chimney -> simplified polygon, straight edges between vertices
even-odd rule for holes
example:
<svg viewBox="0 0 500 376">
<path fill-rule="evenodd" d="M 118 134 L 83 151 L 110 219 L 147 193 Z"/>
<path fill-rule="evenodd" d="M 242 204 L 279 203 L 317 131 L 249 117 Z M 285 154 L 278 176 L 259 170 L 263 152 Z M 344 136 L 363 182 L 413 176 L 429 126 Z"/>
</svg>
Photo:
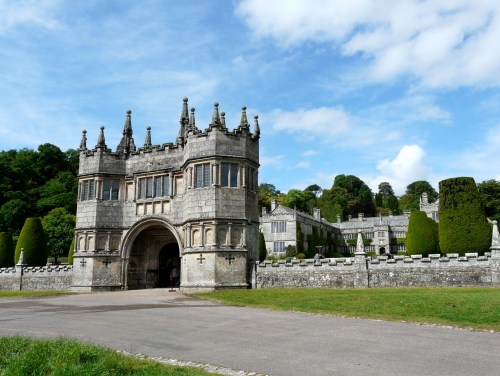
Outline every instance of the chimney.
<svg viewBox="0 0 500 376">
<path fill-rule="evenodd" d="M 314 218 L 318 220 L 319 221 L 321 221 L 321 209 L 317 208 L 313 208 L 313 210 Z"/>
<path fill-rule="evenodd" d="M 273 212 L 276 208 L 278 205 L 278 201 L 275 199 L 271 201 L 271 212 Z"/>
<path fill-rule="evenodd" d="M 268 208 L 264 207 L 262 209 L 262 216 L 266 216 L 267 214 L 267 209 Z"/>
<path fill-rule="evenodd" d="M 349 214 L 348 217 L 349 222 L 352 218 L 352 215 Z"/>
<path fill-rule="evenodd" d="M 405 218 L 409 218 L 410 214 L 411 214 L 411 210 L 405 210 L 404 213 Z"/>
<path fill-rule="evenodd" d="M 420 203 L 425 205 L 428 204 L 428 196 L 426 192 L 423 192 L 420 199 Z"/>
<path fill-rule="evenodd" d="M 358 220 L 362 222 L 363 220 L 364 222 L 364 213 L 358 213 Z"/>
<path fill-rule="evenodd" d="M 391 211 L 389 211 L 389 217 L 393 217 L 393 212 Z"/>
<path fill-rule="evenodd" d="M 341 223 L 342 221 L 341 215 L 339 214 L 337 214 L 337 223 Z"/>
</svg>

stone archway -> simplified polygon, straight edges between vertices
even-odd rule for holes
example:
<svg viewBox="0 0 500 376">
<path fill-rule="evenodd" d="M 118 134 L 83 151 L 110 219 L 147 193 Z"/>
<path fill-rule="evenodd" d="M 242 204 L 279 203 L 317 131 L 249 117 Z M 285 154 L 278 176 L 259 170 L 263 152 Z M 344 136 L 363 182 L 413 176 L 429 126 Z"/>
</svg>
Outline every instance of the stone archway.
<svg viewBox="0 0 500 376">
<path fill-rule="evenodd" d="M 162 248 L 168 244 L 174 244 L 179 256 L 181 255 L 182 245 L 180 241 L 180 237 L 174 226 L 164 220 L 153 218 L 139 222 L 130 229 L 124 238 L 122 250 L 122 283 L 125 289 L 147 289 L 160 287 L 160 264 L 159 255 Z"/>
</svg>

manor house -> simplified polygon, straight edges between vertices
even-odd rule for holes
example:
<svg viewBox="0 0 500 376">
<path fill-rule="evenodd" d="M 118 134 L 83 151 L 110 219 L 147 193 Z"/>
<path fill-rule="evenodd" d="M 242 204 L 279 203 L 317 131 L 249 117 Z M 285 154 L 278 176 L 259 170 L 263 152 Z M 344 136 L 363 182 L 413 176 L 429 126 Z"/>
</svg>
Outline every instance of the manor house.
<svg viewBox="0 0 500 376">
<path fill-rule="evenodd" d="M 260 231 L 263 232 L 268 254 L 278 256 L 284 255 L 288 246 L 297 246 L 297 229 L 304 233 L 304 249 L 308 248 L 307 235 L 313 235 L 313 226 L 318 235 L 322 233 L 324 238 L 328 236 L 336 236 L 338 240 L 338 252 L 346 254 L 355 252 L 358 233 L 361 233 L 366 242 L 365 251 L 374 252 L 378 255 L 391 253 L 395 254 L 399 251 L 406 251 L 405 240 L 408 227 L 410 211 L 405 211 L 403 215 L 393 215 L 391 211 L 389 216 L 366 217 L 360 212 L 356 218 L 349 216 L 348 221 L 343 222 L 338 214 L 336 223 L 331 223 L 321 216 L 321 209 L 315 208 L 312 216 L 277 203 L 277 200 L 272 200 L 270 213 L 263 207 L 260 222 Z M 428 216 L 437 221 L 438 202 L 429 204 L 427 194 L 423 193 L 420 200 L 420 210 L 425 211 Z M 322 253 L 327 254 L 331 250 L 323 248 Z"/>
<path fill-rule="evenodd" d="M 108 148 L 102 126 L 95 147 L 87 149 L 87 134 L 84 130 L 80 146 L 79 182 L 72 284 L 73 290 L 86 292 L 123 289 L 138 289 L 170 286 L 179 276 L 181 289 L 185 291 L 209 291 L 226 288 L 247 288 L 249 284 L 249 265 L 258 258 L 257 244 L 259 219 L 257 198 L 260 134 L 258 116 L 254 116 L 253 133 L 247 120 L 246 107 L 242 108 L 240 124 L 233 130 L 227 129 L 224 112 L 219 113 L 218 102 L 214 106 L 212 120 L 206 129 L 199 129 L 195 122 L 195 108 L 188 109 L 188 98 L 183 98 L 179 132 L 175 143 L 152 144 L 151 127 L 147 127 L 144 144 L 138 148 L 133 136 L 131 110 L 127 112 L 121 140 L 115 151 Z"/>
</svg>

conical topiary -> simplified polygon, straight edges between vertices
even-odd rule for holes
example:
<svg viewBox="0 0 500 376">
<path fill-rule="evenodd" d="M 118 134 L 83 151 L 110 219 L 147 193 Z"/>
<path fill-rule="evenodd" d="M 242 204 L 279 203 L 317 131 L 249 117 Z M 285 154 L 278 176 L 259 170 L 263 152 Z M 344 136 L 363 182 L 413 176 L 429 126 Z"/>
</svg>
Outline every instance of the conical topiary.
<svg viewBox="0 0 500 376">
<path fill-rule="evenodd" d="M 21 249 L 24 249 L 24 261 L 29 266 L 45 266 L 47 262 L 48 252 L 47 241 L 46 236 L 39 218 L 27 218 L 19 236 L 15 251 L 15 260 L 16 264 L 19 260 Z"/>
<path fill-rule="evenodd" d="M 439 241 L 441 250 L 444 254 L 451 253 L 458 253 L 462 255 L 469 252 L 481 254 L 489 250 L 491 235 L 491 226 L 488 224 L 477 187 L 473 178 L 467 177 L 459 177 L 444 180 L 439 183 Z"/>
<path fill-rule="evenodd" d="M 8 232 L 0 232 L 0 268 L 8 267 L 12 267 L 15 265 L 14 260 L 14 247 L 12 235 Z"/>
<path fill-rule="evenodd" d="M 73 265 L 73 257 L 75 241 L 75 237 L 73 237 L 68 254 L 68 263 L 69 265 Z"/>
<path fill-rule="evenodd" d="M 426 255 L 437 252 L 437 241 L 435 231 L 431 222 L 424 211 L 413 211 L 410 216 L 406 241 L 406 247 L 408 255 L 413 255 L 422 254 Z"/>
</svg>

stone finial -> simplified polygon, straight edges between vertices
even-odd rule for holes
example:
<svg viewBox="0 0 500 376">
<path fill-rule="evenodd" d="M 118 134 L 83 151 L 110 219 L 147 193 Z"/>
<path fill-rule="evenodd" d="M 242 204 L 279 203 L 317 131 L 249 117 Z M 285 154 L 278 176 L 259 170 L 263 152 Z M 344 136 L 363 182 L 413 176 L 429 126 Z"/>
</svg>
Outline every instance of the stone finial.
<svg viewBox="0 0 500 376">
<path fill-rule="evenodd" d="M 189 127 L 192 129 L 196 128 L 195 123 L 195 109 L 193 106 L 190 110 L 191 112 L 189 120 Z"/>
<path fill-rule="evenodd" d="M 84 130 L 82 132 L 82 138 L 80 144 L 80 148 L 79 146 L 80 151 L 88 150 L 87 149 L 86 143 L 87 139 L 86 135 L 87 131 L 85 130 Z"/>
<path fill-rule="evenodd" d="M 254 133 L 255 137 L 259 137 L 260 135 L 260 129 L 258 121 L 258 115 L 254 115 Z"/>
<path fill-rule="evenodd" d="M 105 127 L 103 126 L 100 127 L 100 132 L 97 143 L 96 147 L 99 148 L 106 148 L 106 146 L 104 132 Z"/>
<path fill-rule="evenodd" d="M 493 226 L 492 237 L 491 245 L 490 250 L 494 251 L 492 250 L 500 251 L 500 237 L 497 222 L 495 219 L 494 221 L 492 221 Z"/>
<path fill-rule="evenodd" d="M 222 128 L 226 128 L 225 113 L 224 111 L 220 113 L 221 119 L 221 126 Z"/>
<path fill-rule="evenodd" d="M 219 103 L 217 102 L 215 102 L 214 105 L 214 110 L 212 120 L 212 124 L 221 124 L 220 118 L 218 110 Z"/>
<path fill-rule="evenodd" d="M 19 260 L 17 264 L 15 265 L 27 265 L 25 264 L 24 255 L 24 248 L 21 248 L 21 250 Z"/>
<path fill-rule="evenodd" d="M 131 110 L 127 110 L 126 115 L 127 113 L 126 118 L 124 126 L 123 134 L 130 134 L 130 136 L 133 132 L 132 133 L 131 115 L 132 111 Z"/>
<path fill-rule="evenodd" d="M 180 121 L 180 127 L 176 142 L 179 145 L 184 145 L 186 138 L 187 129 L 189 120 L 188 111 L 188 98 L 184 96 L 183 100 L 183 104 Z"/>
<path fill-rule="evenodd" d="M 355 254 L 365 254 L 365 252 L 363 240 L 361 233 L 358 233 L 357 241 L 356 250 Z"/>
<path fill-rule="evenodd" d="M 183 98 L 183 103 L 181 115 L 180 119 L 181 123 L 183 121 L 187 121 L 188 119 L 188 98 L 186 97 Z"/>
<path fill-rule="evenodd" d="M 151 137 L 151 127 L 149 126 L 147 126 L 146 139 L 145 137 L 144 147 L 150 147 L 152 146 Z"/>
<path fill-rule="evenodd" d="M 242 111 L 240 125 L 241 127 L 245 127 L 248 128 L 249 126 L 247 118 L 246 111 L 247 107 L 246 106 L 242 106 Z"/>
</svg>

